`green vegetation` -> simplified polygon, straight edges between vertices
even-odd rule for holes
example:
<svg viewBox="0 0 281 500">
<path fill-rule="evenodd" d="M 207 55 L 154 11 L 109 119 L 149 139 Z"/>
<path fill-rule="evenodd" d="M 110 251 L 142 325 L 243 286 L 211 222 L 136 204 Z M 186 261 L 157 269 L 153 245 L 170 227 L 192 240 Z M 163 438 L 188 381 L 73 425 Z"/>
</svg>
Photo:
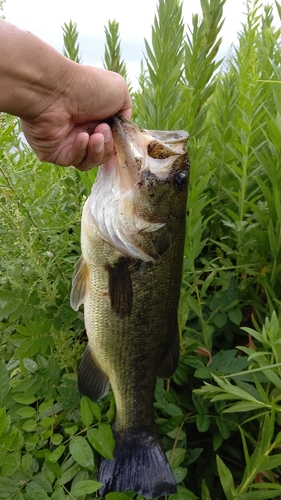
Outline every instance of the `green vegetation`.
<svg viewBox="0 0 281 500">
<path fill-rule="evenodd" d="M 177 0 L 159 0 L 151 42 L 147 41 L 138 90 L 134 92 L 134 120 L 147 129 L 186 129 L 190 132 L 189 153 L 192 167 L 189 192 L 186 241 L 179 317 L 181 334 L 181 355 L 178 368 L 171 381 L 158 380 L 155 395 L 155 420 L 178 484 L 178 493 L 171 500 L 249 500 L 281 498 L 281 297 L 280 293 L 281 247 L 281 66 L 280 29 L 274 26 L 271 7 L 261 8 L 259 0 L 247 0 L 245 19 L 236 45 L 223 63 L 217 59 L 225 0 L 201 0 L 202 13 L 193 16 L 191 26 L 184 27 L 181 3 Z M 111 428 L 114 417 L 114 402 L 111 394 L 96 403 L 79 395 L 76 382 L 77 366 L 86 342 L 82 313 L 73 311 L 69 304 L 72 270 L 80 252 L 79 238 L 81 210 L 95 176 L 95 171 L 84 173 L 71 169 L 63 169 L 39 162 L 20 139 L 17 119 L 2 115 L 0 125 L 0 231 L 1 237 L 0 288 L 0 499 L 23 500 L 66 499 L 85 500 L 98 497 L 97 473 L 100 455 L 111 458 L 114 445 Z M 115 20 L 106 27 L 105 65 L 128 75 L 122 59 L 118 24 Z M 78 34 L 74 22 L 63 27 L 66 56 L 79 60 Z M 106 500 L 127 500 L 133 495 L 111 493 Z M 281 4 L 275 3 L 281 19 Z"/>
</svg>

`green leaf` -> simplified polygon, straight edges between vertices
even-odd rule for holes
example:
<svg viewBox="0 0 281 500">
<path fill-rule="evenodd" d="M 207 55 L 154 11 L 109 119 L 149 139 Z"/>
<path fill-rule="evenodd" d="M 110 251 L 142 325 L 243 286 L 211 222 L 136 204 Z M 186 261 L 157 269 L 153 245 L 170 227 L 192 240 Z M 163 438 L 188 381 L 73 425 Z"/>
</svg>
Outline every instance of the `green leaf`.
<svg viewBox="0 0 281 500">
<path fill-rule="evenodd" d="M 1 437 L 3 433 L 7 426 L 8 420 L 7 422 L 6 412 L 6 408 L 1 408 L 0 411 L 0 437 Z"/>
<path fill-rule="evenodd" d="M 227 320 L 227 314 L 225 313 L 218 313 L 213 316 L 212 320 L 215 326 L 219 327 L 217 328 L 221 328 L 226 324 Z"/>
<path fill-rule="evenodd" d="M 56 433 L 52 435 L 51 438 L 52 443 L 57 446 L 60 445 L 63 440 L 63 436 L 62 434 L 58 434 Z"/>
<path fill-rule="evenodd" d="M 22 445 L 24 441 L 23 435 L 19 429 L 13 426 L 11 432 L 10 430 L 9 435 L 7 441 L 7 449 L 14 450 L 18 450 Z"/>
<path fill-rule="evenodd" d="M 204 414 L 199 414 L 197 415 L 196 416 L 196 424 L 199 431 L 200 432 L 205 432 L 209 429 L 210 425 L 210 419 L 208 415 Z"/>
<path fill-rule="evenodd" d="M 36 412 L 36 409 L 32 407 L 21 407 L 23 408 L 19 408 L 16 413 L 20 416 L 24 418 L 29 418 L 35 416 Z"/>
<path fill-rule="evenodd" d="M 177 468 L 173 468 L 173 474 L 177 484 L 183 481 L 187 474 L 187 469 L 183 467 L 175 467 Z"/>
<path fill-rule="evenodd" d="M 111 427 L 105 423 L 101 423 L 98 428 L 91 429 L 87 431 L 87 437 L 92 446 L 97 450 L 100 455 L 111 460 L 113 459 L 113 453 L 115 445 L 115 441 L 113 435 Z"/>
<path fill-rule="evenodd" d="M 169 500 L 198 500 L 198 497 L 194 495 L 195 494 L 191 491 L 183 487 L 179 486 L 177 488 L 178 492 L 175 494 L 169 496 Z"/>
<path fill-rule="evenodd" d="M 205 480 L 203 480 L 202 483 L 202 487 L 201 500 L 212 500 L 210 494 L 209 490 L 206 484 Z"/>
<path fill-rule="evenodd" d="M 59 480 L 59 484 L 62 485 L 63 485 L 71 481 L 76 475 L 80 470 L 80 467 L 78 463 L 76 463 L 64 471 L 63 472 L 60 479 Z"/>
<path fill-rule="evenodd" d="M 37 425 L 37 424 L 36 420 L 29 420 L 25 422 L 23 422 L 25 423 L 21 426 L 23 430 L 27 431 L 28 432 L 32 432 L 36 429 Z"/>
<path fill-rule="evenodd" d="M 36 373 L 38 370 L 38 364 L 33 360 L 34 359 L 24 358 L 23 363 L 26 369 L 31 373 Z"/>
<path fill-rule="evenodd" d="M 18 487 L 14 480 L 9 479 L 4 477 L 0 477 L 0 498 L 5 499 L 9 499 L 13 498 L 13 495 L 16 491 Z"/>
<path fill-rule="evenodd" d="M 77 496 L 94 493 L 95 492 L 102 486 L 102 483 L 96 482 L 98 481 L 88 480 L 84 480 L 74 485 L 71 489 L 71 494 L 75 496 Z"/>
<path fill-rule="evenodd" d="M 127 499 L 132 498 L 128 495 L 130 494 L 115 492 L 111 492 L 113 493 L 108 493 L 105 497 L 106 500 L 129 500 Z"/>
<path fill-rule="evenodd" d="M 90 469 L 94 467 L 94 457 L 93 452 L 85 438 L 81 436 L 75 436 L 70 440 L 69 450 L 74 459 L 77 463 L 83 467 L 90 468 Z"/>
<path fill-rule="evenodd" d="M 17 451 L 15 451 L 8 455 L 5 460 L 4 464 L 2 466 L 1 470 L 3 477 L 11 477 L 19 468 L 21 464 L 21 454 Z"/>
<path fill-rule="evenodd" d="M 30 467 L 32 463 L 33 459 L 32 455 L 28 453 L 27 453 L 22 456 L 22 460 L 21 463 L 23 471 L 26 472 Z"/>
<path fill-rule="evenodd" d="M 242 320 L 242 314 L 241 310 L 237 307 L 234 307 L 236 308 L 229 309 L 227 313 L 230 320 L 231 321 L 235 324 L 239 326 Z"/>
<path fill-rule="evenodd" d="M 62 487 L 58 487 L 53 493 L 51 497 L 51 500 L 66 500 L 67 498 L 66 493 L 65 495 L 65 491 Z"/>
<path fill-rule="evenodd" d="M 48 455 L 48 460 L 51 462 L 56 463 L 65 451 L 66 447 L 65 445 L 61 445 Z"/>
<path fill-rule="evenodd" d="M 8 394 L 9 390 L 9 375 L 7 371 L 6 366 L 1 360 L 0 363 L 0 404 L 2 405 L 4 401 L 5 396 Z"/>
<path fill-rule="evenodd" d="M 233 491 L 235 491 L 234 486 L 234 482 L 233 477 L 230 471 L 226 465 L 223 462 L 217 454 L 217 463 L 218 471 L 220 479 L 226 498 L 226 500 L 235 500 L 235 495 L 234 497 Z"/>
<path fill-rule="evenodd" d="M 172 469 L 176 468 L 182 463 L 185 458 L 186 452 L 186 450 L 182 448 L 175 448 L 175 449 L 167 451 L 166 454 L 168 460 L 172 468 Z"/>
<path fill-rule="evenodd" d="M 88 427 L 92 424 L 93 420 L 93 413 L 91 407 L 90 401 L 88 397 L 84 396 L 82 396 L 80 402 L 80 407 L 81 415 L 83 423 L 86 427 Z"/>
</svg>

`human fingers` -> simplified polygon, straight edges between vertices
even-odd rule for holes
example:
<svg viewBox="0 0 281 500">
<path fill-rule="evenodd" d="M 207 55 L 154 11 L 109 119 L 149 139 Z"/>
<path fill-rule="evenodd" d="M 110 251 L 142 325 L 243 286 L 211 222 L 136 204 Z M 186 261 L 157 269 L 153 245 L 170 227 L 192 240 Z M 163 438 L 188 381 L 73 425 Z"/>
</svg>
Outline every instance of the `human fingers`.
<svg viewBox="0 0 281 500">
<path fill-rule="evenodd" d="M 87 145 L 86 150 L 84 156 L 80 162 L 72 162 L 73 165 L 80 170 L 84 171 L 88 170 L 94 166 L 97 166 L 105 162 L 112 154 L 114 150 L 114 143 L 110 127 L 106 124 L 100 124 L 95 130 L 93 134 L 88 137 Z"/>
</svg>

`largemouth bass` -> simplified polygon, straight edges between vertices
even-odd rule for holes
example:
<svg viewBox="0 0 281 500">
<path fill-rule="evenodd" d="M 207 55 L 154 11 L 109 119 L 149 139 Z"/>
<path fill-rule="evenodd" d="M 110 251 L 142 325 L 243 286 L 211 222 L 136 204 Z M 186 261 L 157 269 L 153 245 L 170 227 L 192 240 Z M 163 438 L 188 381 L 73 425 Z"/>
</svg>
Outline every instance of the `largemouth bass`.
<svg viewBox="0 0 281 500">
<path fill-rule="evenodd" d="M 176 493 L 176 484 L 169 465 L 159 443 L 155 426 L 153 407 L 156 376 L 167 378 L 172 375 L 178 363 L 179 343 L 177 312 L 180 289 L 185 231 L 186 205 L 189 164 L 186 152 L 187 133 L 183 131 L 170 132 L 162 131 L 146 131 L 121 116 L 113 119 L 112 130 L 116 151 L 109 161 L 99 167 L 98 176 L 83 210 L 81 236 L 82 255 L 75 266 L 71 296 L 71 305 L 76 311 L 83 302 L 88 344 L 79 366 L 78 384 L 80 392 L 95 401 L 104 396 L 111 384 L 116 404 L 116 417 L 114 427 L 115 447 L 113 460 L 103 459 L 99 471 L 99 479 L 103 484 L 100 493 L 101 497 L 111 491 L 133 491 L 148 498 Z"/>
</svg>

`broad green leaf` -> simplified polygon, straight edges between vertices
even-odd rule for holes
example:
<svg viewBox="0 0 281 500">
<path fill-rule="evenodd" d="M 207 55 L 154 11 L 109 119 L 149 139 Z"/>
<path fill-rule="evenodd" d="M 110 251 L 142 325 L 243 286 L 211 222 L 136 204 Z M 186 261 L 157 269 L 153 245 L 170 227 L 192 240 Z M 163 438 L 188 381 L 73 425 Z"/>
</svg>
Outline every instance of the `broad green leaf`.
<svg viewBox="0 0 281 500">
<path fill-rule="evenodd" d="M 83 423 L 86 427 L 88 427 L 92 424 L 93 420 L 93 413 L 91 407 L 89 398 L 85 397 L 87 396 L 82 396 L 80 402 L 80 407 L 81 415 Z"/>
<path fill-rule="evenodd" d="M 21 463 L 23 471 L 26 472 L 28 470 L 32 463 L 33 459 L 32 455 L 29 453 L 27 453 L 22 456 L 22 458 Z"/>
<path fill-rule="evenodd" d="M 14 395 L 13 396 L 13 400 L 22 405 L 29 405 L 33 404 L 36 400 L 36 397 L 34 396 L 28 396 L 20 394 L 16 394 Z"/>
<path fill-rule="evenodd" d="M 115 441 L 113 435 L 111 427 L 107 424 L 101 423 L 98 428 L 91 429 L 87 431 L 87 437 L 92 446 L 97 450 L 99 454 L 106 458 L 111 459 L 113 458 L 113 453 L 115 445 Z"/>
<path fill-rule="evenodd" d="M 85 480 L 83 481 L 78 483 L 74 485 L 71 489 L 71 494 L 75 496 L 77 496 L 94 493 L 95 492 L 102 486 L 102 483 L 96 482 L 98 481 L 89 480 Z"/>
<path fill-rule="evenodd" d="M 65 426 L 64 431 L 67 435 L 68 434 L 72 436 L 75 435 L 78 429 L 78 426 L 76 425 L 72 425 L 74 426 L 66 427 Z"/>
<path fill-rule="evenodd" d="M 56 417 L 44 417 L 46 418 L 42 418 L 39 422 L 42 427 L 47 427 L 45 428 L 52 427 L 56 419 L 54 418 Z"/>
<path fill-rule="evenodd" d="M 199 414 L 197 415 L 196 416 L 196 424 L 199 431 L 200 432 L 205 432 L 209 429 L 210 425 L 210 419 L 208 415 L 204 414 Z"/>
<path fill-rule="evenodd" d="M 169 496 L 169 500 L 198 500 L 198 497 L 188 489 L 180 486 L 177 487 L 178 492 L 175 494 Z"/>
<path fill-rule="evenodd" d="M 69 483 L 76 475 L 80 470 L 80 467 L 78 463 L 76 463 L 64 471 L 63 471 L 60 479 L 59 480 L 59 484 L 62 485 Z"/>
<path fill-rule="evenodd" d="M 64 452 L 66 448 L 66 446 L 64 445 L 60 445 L 53 451 L 48 455 L 48 459 L 49 461 L 54 463 L 57 462 Z"/>
<path fill-rule="evenodd" d="M 53 493 L 51 497 L 51 500 L 65 500 L 67 499 L 67 495 L 65 494 L 65 490 L 61 487 L 59 488 L 57 488 Z"/>
<path fill-rule="evenodd" d="M 230 309 L 229 309 L 227 313 L 230 320 L 231 321 L 235 324 L 239 326 L 242 320 L 242 314 L 241 310 L 237 307 L 234 308 Z"/>
<path fill-rule="evenodd" d="M 16 483 L 15 485 L 15 481 L 8 478 L 2 477 L 0 477 L 0 498 L 5 499 L 11 499 L 16 491 L 18 487 Z"/>
<path fill-rule="evenodd" d="M 21 407 L 23 408 L 19 408 L 16 413 L 20 416 L 24 418 L 30 418 L 36 415 L 36 409 L 32 407 Z"/>
<path fill-rule="evenodd" d="M 183 481 L 187 474 L 187 469 L 183 467 L 175 467 L 177 468 L 173 468 L 173 474 L 175 478 L 176 483 L 181 483 Z"/>
<path fill-rule="evenodd" d="M 105 497 L 106 500 L 129 500 L 127 499 L 131 498 L 129 494 L 116 492 L 110 492 L 112 493 L 108 493 Z"/>
<path fill-rule="evenodd" d="M 32 373 L 36 373 L 38 370 L 38 365 L 33 359 L 25 358 L 24 358 L 23 362 L 25 367 L 28 371 Z"/>
<path fill-rule="evenodd" d="M 13 426 L 9 433 L 9 435 L 7 441 L 7 449 L 14 450 L 18 450 L 22 445 L 24 441 L 23 435 L 22 434 L 20 430 L 14 426 Z"/>
<path fill-rule="evenodd" d="M 21 455 L 18 451 L 14 451 L 16 452 L 13 452 L 7 456 L 5 461 L 2 466 L 1 470 L 3 477 L 11 477 L 19 468 L 21 464 Z"/>
<path fill-rule="evenodd" d="M 168 460 L 172 468 L 172 469 L 176 468 L 182 463 L 185 458 L 186 452 L 186 450 L 182 448 L 175 448 L 175 449 L 167 451 L 166 454 Z"/>
<path fill-rule="evenodd" d="M 157 425 L 160 432 L 164 434 L 168 433 L 172 431 L 177 428 L 181 424 L 183 417 L 183 415 L 178 415 L 180 416 L 175 416 L 168 419 L 166 419 L 162 418 L 157 420 Z"/>
<path fill-rule="evenodd" d="M 69 450 L 72 456 L 77 463 L 83 467 L 90 468 L 94 468 L 94 457 L 93 452 L 86 439 L 81 436 L 75 436 L 70 440 Z"/>
<path fill-rule="evenodd" d="M 36 420 L 28 420 L 20 427 L 24 430 L 28 432 L 32 432 L 36 429 L 37 425 L 37 424 Z"/>
<path fill-rule="evenodd" d="M 54 433 L 56 434 L 52 434 L 51 440 L 53 444 L 57 446 L 60 445 L 63 440 L 63 436 L 64 435 L 60 434 Z"/>
</svg>

